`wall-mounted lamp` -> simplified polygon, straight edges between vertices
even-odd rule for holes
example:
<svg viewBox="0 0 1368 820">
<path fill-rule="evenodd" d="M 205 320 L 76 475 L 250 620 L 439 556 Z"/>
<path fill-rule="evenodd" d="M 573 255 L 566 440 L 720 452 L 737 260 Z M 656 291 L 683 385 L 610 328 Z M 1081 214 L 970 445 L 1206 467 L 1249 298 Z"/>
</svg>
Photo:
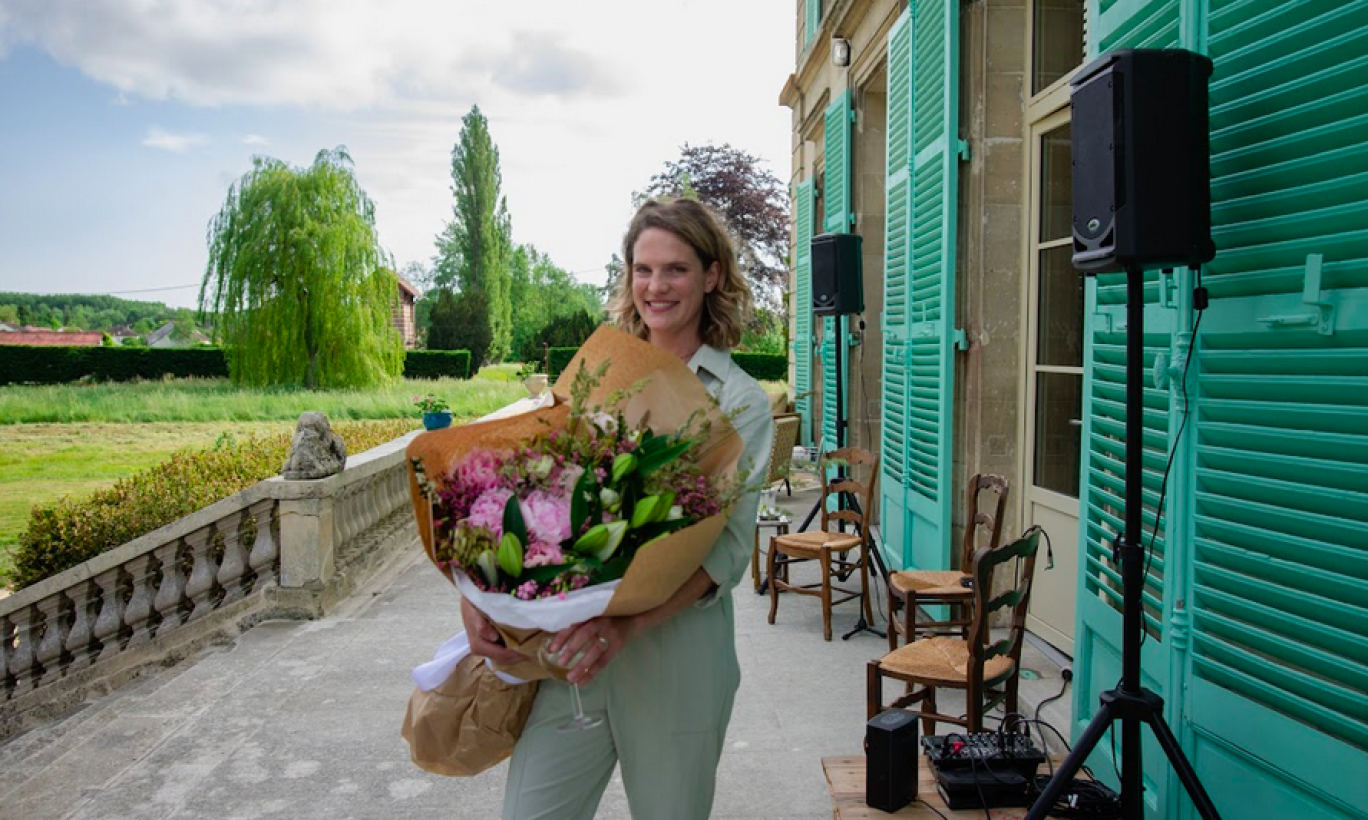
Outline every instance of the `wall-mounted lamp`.
<svg viewBox="0 0 1368 820">
<path fill-rule="evenodd" d="M 831 41 L 831 51 L 832 61 L 835 66 L 842 67 L 849 67 L 851 63 L 851 46 L 849 40 L 839 37 L 833 37 Z"/>
</svg>

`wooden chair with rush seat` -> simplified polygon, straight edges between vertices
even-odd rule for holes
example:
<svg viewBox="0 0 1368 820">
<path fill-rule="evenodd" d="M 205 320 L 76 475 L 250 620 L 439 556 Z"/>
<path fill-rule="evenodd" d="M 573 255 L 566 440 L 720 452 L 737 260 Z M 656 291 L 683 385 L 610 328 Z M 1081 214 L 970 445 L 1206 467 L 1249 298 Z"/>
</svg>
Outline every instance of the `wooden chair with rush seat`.
<svg viewBox="0 0 1368 820">
<path fill-rule="evenodd" d="M 974 557 L 972 620 L 968 638 L 942 636 L 919 638 L 867 665 L 867 714 L 870 719 L 887 708 L 903 708 L 920 702 L 923 736 L 934 735 L 937 721 L 965 726 L 969 733 L 982 731 L 984 715 L 1000 703 L 1008 713 L 1018 711 L 1018 689 L 1021 654 L 1035 562 L 1043 531 L 1035 526 L 1013 542 L 994 548 L 981 548 Z M 964 718 L 937 713 L 936 692 L 940 687 L 966 690 L 966 713 Z M 908 684 L 908 693 L 883 706 L 882 681 L 886 677 Z M 1005 638 L 993 641 L 990 630 L 994 612 L 1010 607 L 1011 615 Z"/>
<path fill-rule="evenodd" d="M 959 569 L 946 571 L 926 570 L 908 570 L 891 573 L 888 586 L 888 642 L 890 651 L 897 648 L 899 633 L 907 643 L 916 638 L 918 633 L 948 633 L 951 629 L 966 638 L 972 617 L 969 606 L 974 595 L 967 583 L 972 576 L 972 564 L 976 551 L 984 546 L 991 548 L 999 546 L 1009 488 L 1007 480 L 1000 475 L 978 474 L 971 478 L 966 491 L 966 526 L 961 549 Z M 948 607 L 945 620 L 916 621 L 918 606 L 941 605 Z M 897 616 L 901 607 L 902 617 Z"/>
<path fill-rule="evenodd" d="M 824 453 L 817 466 L 822 485 L 820 504 L 821 522 L 819 530 L 771 537 L 767 560 L 767 573 L 771 603 L 769 623 L 775 622 L 780 591 L 821 597 L 824 638 L 829 642 L 832 636 L 831 613 L 833 605 L 861 597 L 866 622 L 872 623 L 873 615 L 869 592 L 869 554 L 871 542 L 867 521 L 871 513 L 878 473 L 879 456 L 858 448 L 843 448 Z M 790 562 L 815 559 L 820 565 L 821 577 L 819 583 L 799 584 L 791 582 L 787 567 Z M 860 576 L 860 588 L 856 590 L 835 586 L 831 577 L 847 578 L 857 570 Z M 844 509 L 837 500 L 843 492 L 853 495 L 859 509 Z M 829 468 L 839 467 L 844 471 L 834 480 L 828 477 Z M 837 528 L 842 524 L 854 526 L 856 532 L 843 532 Z M 855 476 L 862 471 L 867 471 L 868 479 L 861 483 Z M 833 599 L 833 593 L 843 596 Z"/>
</svg>

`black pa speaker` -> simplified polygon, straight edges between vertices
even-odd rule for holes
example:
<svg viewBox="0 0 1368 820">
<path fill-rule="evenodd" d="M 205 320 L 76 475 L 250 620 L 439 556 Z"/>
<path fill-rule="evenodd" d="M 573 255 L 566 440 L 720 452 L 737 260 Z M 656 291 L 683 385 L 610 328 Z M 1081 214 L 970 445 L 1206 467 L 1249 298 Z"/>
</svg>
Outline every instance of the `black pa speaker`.
<svg viewBox="0 0 1368 820">
<path fill-rule="evenodd" d="M 888 709 L 867 722 L 866 733 L 866 805 L 890 813 L 895 812 L 912 801 L 917 796 L 918 736 L 916 718 L 913 713 L 900 709 Z"/>
<path fill-rule="evenodd" d="M 859 234 L 829 233 L 816 236 L 811 241 L 812 289 L 813 312 L 817 315 L 843 315 L 863 312 L 862 269 L 862 238 Z"/>
<path fill-rule="evenodd" d="M 1124 50 L 1107 53 L 1079 71 L 1071 82 L 1072 119 L 1073 265 L 1089 273 L 1198 265 L 1214 258 L 1215 248 L 1211 235 L 1208 81 L 1214 67 L 1210 58 L 1181 49 Z"/>
</svg>

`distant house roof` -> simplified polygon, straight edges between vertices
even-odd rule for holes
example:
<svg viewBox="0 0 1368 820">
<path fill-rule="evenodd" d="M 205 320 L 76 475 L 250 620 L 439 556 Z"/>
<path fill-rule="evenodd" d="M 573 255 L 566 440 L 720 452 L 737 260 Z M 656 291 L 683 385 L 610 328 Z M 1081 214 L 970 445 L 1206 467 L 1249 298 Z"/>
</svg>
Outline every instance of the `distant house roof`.
<svg viewBox="0 0 1368 820">
<path fill-rule="evenodd" d="M 420 295 L 420 291 L 416 287 L 401 276 L 396 274 L 395 277 L 398 283 L 401 292 L 407 293 L 411 297 L 415 299 Z"/>
<path fill-rule="evenodd" d="M 10 332 L 0 332 L 0 345 L 61 346 L 101 346 L 103 339 L 103 332 L 69 332 L 49 330 L 25 330 Z"/>
<path fill-rule="evenodd" d="M 18 329 L 5 323 L 0 323 L 0 332 L 14 332 Z"/>
<path fill-rule="evenodd" d="M 176 339 L 175 334 L 175 323 L 169 321 L 157 329 L 148 334 L 145 341 L 149 347 L 165 347 L 188 346 L 209 341 L 208 337 L 197 331 L 193 331 L 189 339 Z M 181 344 L 177 345 L 178 340 Z"/>
</svg>

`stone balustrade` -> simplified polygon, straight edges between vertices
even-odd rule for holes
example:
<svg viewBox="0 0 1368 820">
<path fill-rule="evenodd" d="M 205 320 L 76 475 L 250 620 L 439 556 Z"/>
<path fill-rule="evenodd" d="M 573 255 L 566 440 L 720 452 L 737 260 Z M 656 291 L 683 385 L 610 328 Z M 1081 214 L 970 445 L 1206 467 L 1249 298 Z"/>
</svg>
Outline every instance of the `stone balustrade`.
<svg viewBox="0 0 1368 820">
<path fill-rule="evenodd" d="M 414 545 L 417 537 L 409 497 L 404 450 L 415 433 L 350 458 L 343 473 L 314 481 L 266 480 L 195 513 L 0 600 L 0 738 L 136 676 L 144 668 L 186 655 L 269 617 L 316 618 L 330 609 L 397 551 Z"/>
</svg>

